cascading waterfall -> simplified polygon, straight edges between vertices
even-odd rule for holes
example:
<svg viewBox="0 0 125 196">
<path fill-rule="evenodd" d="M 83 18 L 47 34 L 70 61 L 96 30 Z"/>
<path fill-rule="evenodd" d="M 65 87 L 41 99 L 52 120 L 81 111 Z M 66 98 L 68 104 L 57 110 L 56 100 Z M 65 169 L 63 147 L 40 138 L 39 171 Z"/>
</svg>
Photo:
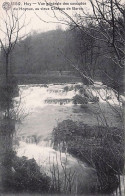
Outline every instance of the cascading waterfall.
<svg viewBox="0 0 125 196">
<path fill-rule="evenodd" d="M 53 129 L 58 123 L 58 122 L 69 118 L 73 118 L 76 119 L 76 114 L 79 118 L 78 114 L 72 113 L 73 103 L 73 97 L 80 93 L 78 87 L 82 86 L 81 82 L 76 84 L 68 84 L 52 85 L 54 84 L 46 85 L 23 85 L 19 86 L 20 92 L 20 96 L 16 99 L 16 103 L 21 103 L 14 106 L 20 111 L 23 111 L 26 116 L 21 124 L 18 125 L 17 136 L 19 141 L 19 145 L 16 150 L 18 156 L 25 156 L 29 159 L 34 158 L 43 171 L 45 171 L 48 175 L 52 176 L 52 170 L 54 169 L 59 172 L 60 178 L 63 183 L 64 183 L 65 174 L 66 175 L 71 177 L 73 175 L 72 179 L 70 179 L 74 185 L 72 189 L 72 192 L 78 191 L 78 188 L 87 186 L 87 182 L 91 184 L 91 175 L 95 176 L 94 177 L 94 181 L 96 182 L 97 178 L 95 170 L 83 163 L 66 152 L 61 152 L 60 147 L 58 150 L 54 150 L 51 135 Z M 115 94 L 111 89 L 107 89 L 104 85 L 100 84 L 95 84 L 95 87 L 88 88 L 88 91 L 94 95 L 99 97 L 99 103 L 104 102 L 106 104 L 107 96 L 111 104 L 118 104 L 117 98 Z M 81 113 L 81 119 L 83 118 Z"/>
</svg>

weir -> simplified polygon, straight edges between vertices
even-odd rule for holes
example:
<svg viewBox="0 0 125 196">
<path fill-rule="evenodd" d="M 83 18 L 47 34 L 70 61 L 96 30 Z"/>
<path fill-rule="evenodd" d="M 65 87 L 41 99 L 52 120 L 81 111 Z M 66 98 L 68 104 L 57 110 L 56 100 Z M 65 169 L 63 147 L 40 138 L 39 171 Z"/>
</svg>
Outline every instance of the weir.
<svg viewBox="0 0 125 196">
<path fill-rule="evenodd" d="M 97 104 L 101 104 L 102 109 L 108 106 L 106 102 L 106 96 L 112 96 L 113 100 L 109 100 L 111 104 L 117 104 L 117 98 L 114 92 L 109 89 L 108 94 L 105 86 L 97 87 L 96 86 L 94 90 L 92 86 L 87 88 L 91 95 L 96 96 L 98 95 L 99 103 L 95 103 L 93 104 L 88 102 L 86 105 L 87 109 L 80 106 L 80 104 L 74 105 L 73 101 L 73 97 L 77 95 L 81 95 L 81 84 L 66 84 L 54 85 L 52 84 L 47 86 L 39 85 L 33 85 L 19 86 L 20 90 L 20 94 L 21 98 L 19 97 L 15 99 L 17 102 L 21 101 L 19 111 L 21 107 L 26 115 L 26 116 L 22 122 L 18 125 L 17 136 L 19 143 L 16 148 L 17 154 L 20 157 L 25 156 L 29 159 L 34 158 L 39 166 L 41 167 L 41 171 L 46 172 L 49 176 L 53 178 L 53 170 L 57 171 L 56 176 L 56 180 L 59 174 L 64 189 L 65 183 L 65 175 L 70 176 L 72 183 L 72 187 L 71 192 L 75 193 L 76 189 L 78 194 L 85 190 L 88 190 L 88 185 L 95 184 L 97 183 L 97 177 L 96 170 L 92 168 L 78 159 L 67 153 L 67 147 L 64 148 L 63 144 L 59 144 L 56 149 L 54 149 L 53 142 L 52 133 L 53 129 L 57 126 L 59 122 L 68 119 L 89 123 L 93 126 L 98 124 L 96 117 L 89 111 L 97 109 Z M 114 123 L 118 123 L 115 120 Z"/>
</svg>

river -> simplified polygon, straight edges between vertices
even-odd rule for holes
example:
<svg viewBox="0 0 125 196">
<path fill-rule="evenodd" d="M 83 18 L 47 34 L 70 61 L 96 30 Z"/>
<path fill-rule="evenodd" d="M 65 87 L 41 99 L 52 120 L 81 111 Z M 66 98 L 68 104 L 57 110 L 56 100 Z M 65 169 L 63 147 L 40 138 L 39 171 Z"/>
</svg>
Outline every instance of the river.
<svg viewBox="0 0 125 196">
<path fill-rule="evenodd" d="M 117 107 L 119 107 L 117 100 L 113 91 L 109 90 L 103 85 L 98 83 L 95 86 L 95 90 L 91 89 L 92 93 L 99 96 L 99 103 L 88 103 L 87 106 L 82 107 L 78 104 L 74 106 L 72 98 L 80 92 L 75 86 L 82 86 L 81 82 L 76 84 L 60 84 L 38 85 L 19 85 L 19 97 L 15 98 L 15 109 L 18 116 L 18 120 L 16 124 L 16 136 L 19 140 L 19 144 L 16 148 L 17 154 L 19 156 L 25 156 L 29 159 L 34 158 L 40 167 L 42 171 L 46 172 L 51 177 L 53 168 L 59 171 L 61 181 L 64 183 L 64 174 L 71 177 L 72 187 L 71 193 L 82 193 L 83 189 L 87 189 L 88 184 L 95 183 L 97 182 L 97 178 L 96 171 L 85 163 L 83 163 L 66 152 L 61 152 L 60 148 L 58 151 L 53 149 L 52 136 L 52 132 L 53 128 L 57 126 L 59 122 L 68 119 L 75 121 L 83 122 L 92 126 L 94 125 L 98 125 L 97 115 L 101 109 L 107 118 L 108 122 L 110 126 L 114 126 L 121 127 L 120 123 L 117 117 L 113 112 L 106 101 L 106 97 L 110 95 L 112 98 L 109 102 Z M 100 104 L 100 109 L 99 109 L 98 104 Z"/>
</svg>

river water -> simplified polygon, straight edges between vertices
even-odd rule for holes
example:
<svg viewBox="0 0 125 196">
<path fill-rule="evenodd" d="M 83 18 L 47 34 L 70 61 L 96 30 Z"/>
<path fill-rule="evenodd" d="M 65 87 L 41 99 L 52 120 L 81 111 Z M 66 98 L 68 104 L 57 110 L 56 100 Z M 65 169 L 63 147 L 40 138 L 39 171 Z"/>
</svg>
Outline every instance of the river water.
<svg viewBox="0 0 125 196">
<path fill-rule="evenodd" d="M 112 126 L 116 126 L 120 127 L 120 123 L 106 101 L 107 96 L 113 98 L 109 102 L 117 107 L 120 107 L 118 103 L 114 92 L 106 89 L 104 85 L 96 84 L 95 89 L 91 89 L 91 92 L 99 97 L 99 103 L 93 103 L 88 103 L 87 106 L 82 107 L 78 104 L 74 106 L 72 98 L 80 92 L 75 86 L 82 86 L 81 82 L 76 84 L 65 84 L 33 85 L 19 85 L 20 95 L 15 100 L 16 103 L 15 106 L 16 113 L 18 114 L 17 118 L 18 120 L 16 126 L 16 136 L 19 141 L 19 145 L 16 149 L 18 157 L 25 156 L 29 159 L 34 158 L 38 164 L 41 168 L 42 172 L 46 172 L 50 176 L 52 177 L 52 170 L 54 169 L 59 172 L 60 179 L 64 185 L 64 180 L 65 174 L 71 178 L 71 193 L 81 193 L 83 189 L 87 189 L 92 182 L 96 184 L 97 180 L 96 171 L 92 168 L 83 163 L 66 152 L 61 152 L 61 150 L 55 151 L 53 147 L 51 136 L 53 128 L 57 126 L 59 122 L 68 119 L 75 121 L 83 122 L 90 125 L 98 125 L 97 115 L 101 109 L 107 118 L 108 123 Z M 100 104 L 99 108 L 98 104 Z"/>
</svg>

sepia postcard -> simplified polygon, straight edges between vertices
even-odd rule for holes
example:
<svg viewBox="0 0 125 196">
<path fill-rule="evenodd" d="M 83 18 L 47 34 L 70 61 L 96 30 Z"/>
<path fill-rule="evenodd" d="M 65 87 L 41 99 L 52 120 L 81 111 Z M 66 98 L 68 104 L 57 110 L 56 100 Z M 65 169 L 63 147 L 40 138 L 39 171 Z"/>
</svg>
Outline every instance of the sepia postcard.
<svg viewBox="0 0 125 196">
<path fill-rule="evenodd" d="M 125 196 L 125 167 L 124 161 L 125 155 L 124 146 L 124 118 L 125 96 L 124 82 L 125 48 L 125 0 L 10 0 L 0 0 L 0 195 L 16 196 L 29 195 L 37 196 L 44 195 L 98 196 L 104 195 L 111 196 Z"/>
</svg>

